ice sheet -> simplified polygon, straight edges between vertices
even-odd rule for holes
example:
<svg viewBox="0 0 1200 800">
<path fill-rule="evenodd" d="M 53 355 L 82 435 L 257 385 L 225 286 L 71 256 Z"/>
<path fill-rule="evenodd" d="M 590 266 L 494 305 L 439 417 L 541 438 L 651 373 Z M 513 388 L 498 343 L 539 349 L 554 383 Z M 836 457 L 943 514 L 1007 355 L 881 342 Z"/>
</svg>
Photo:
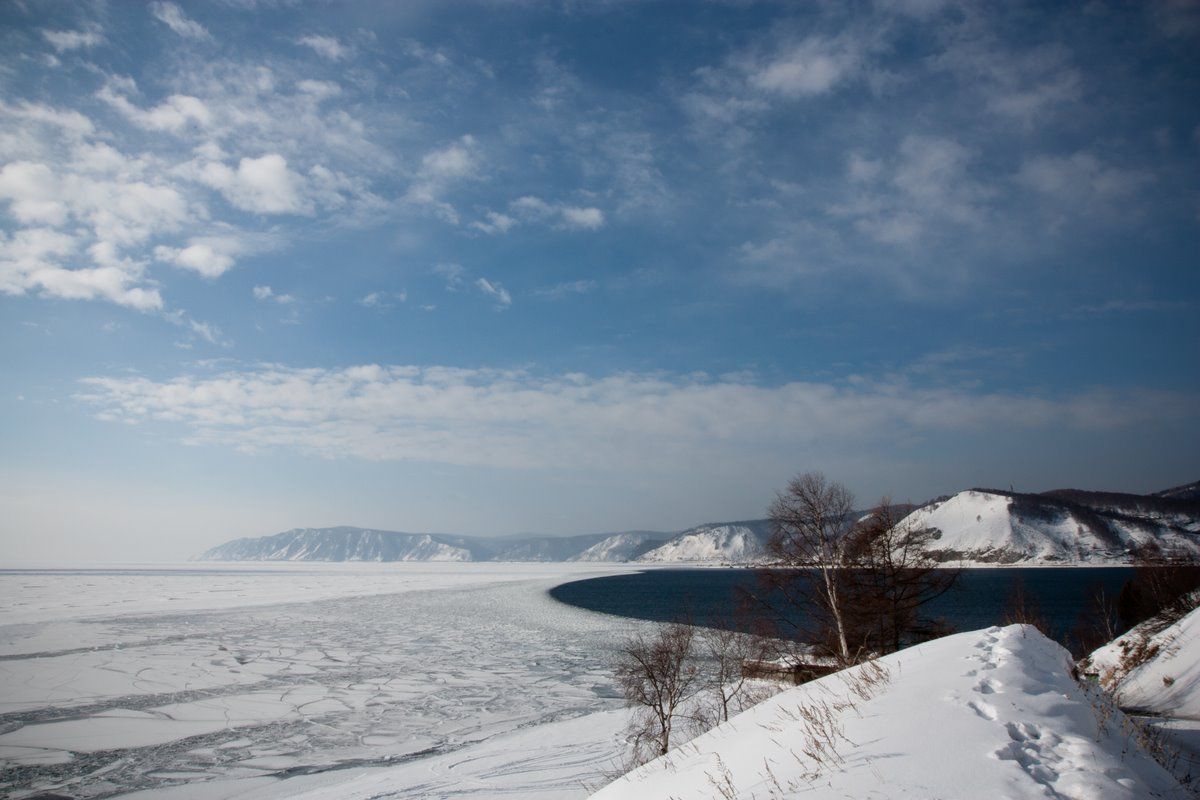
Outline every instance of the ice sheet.
<svg viewBox="0 0 1200 800">
<path fill-rule="evenodd" d="M 83 798 L 176 787 L 186 796 L 268 789 L 286 782 L 343 779 L 381 767 L 406 770 L 402 780 L 427 781 L 429 769 L 445 770 L 440 785 L 451 786 L 468 764 L 508 763 L 517 783 L 534 774 L 540 756 L 515 753 L 497 743 L 548 723 L 561 723 L 620 708 L 610 676 L 611 653 L 622 635 L 637 624 L 560 605 L 544 590 L 567 579 L 614 572 L 612 565 L 529 564 L 447 565 L 409 564 L 314 570 L 283 567 L 219 573 L 0 574 L 0 584 L 31 589 L 15 613 L 20 623 L 0 626 L 6 650 L 0 657 L 0 793 L 17 797 L 51 791 Z M 580 751 L 588 769 L 576 764 L 564 739 L 556 744 L 561 773 L 574 775 L 569 785 L 551 775 L 536 778 L 563 796 L 581 796 L 580 769 L 597 773 L 618 754 L 611 732 L 583 726 L 571 735 L 592 742 Z M 297 586 L 318 591 L 312 602 L 275 602 L 305 594 Z M 164 612 L 164 596 L 189 608 L 185 612 Z M 94 603 L 62 596 L 90 590 Z M 257 605 L 229 609 L 231 596 Z M 81 608 L 109 610 L 109 616 L 78 613 Z M 202 581 L 224 589 L 207 596 Z M 136 596 L 139 579 L 147 598 Z"/>
</svg>

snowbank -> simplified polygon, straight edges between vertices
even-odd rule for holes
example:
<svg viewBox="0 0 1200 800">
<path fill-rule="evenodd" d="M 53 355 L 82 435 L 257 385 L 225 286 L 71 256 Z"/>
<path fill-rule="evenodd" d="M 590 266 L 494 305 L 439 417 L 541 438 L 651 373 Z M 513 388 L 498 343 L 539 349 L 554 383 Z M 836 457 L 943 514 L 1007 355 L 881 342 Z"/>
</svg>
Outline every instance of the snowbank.
<svg viewBox="0 0 1200 800">
<path fill-rule="evenodd" d="M 1200 607 L 1168 627 L 1142 640 L 1145 634 L 1140 626 L 1095 651 L 1085 662 L 1085 670 L 1098 675 L 1103 685 L 1113 693 L 1122 707 L 1159 715 L 1196 720 L 1200 720 Z M 1141 650 L 1148 658 L 1130 671 L 1129 659 L 1122 656 L 1135 650 Z"/>
<path fill-rule="evenodd" d="M 1166 772 L 1141 751 L 1131 749 L 1117 719 L 1101 727 L 1087 695 L 1071 677 L 1069 653 L 1026 625 L 957 634 L 879 659 L 887 675 L 870 687 L 862 666 L 787 691 L 751 709 L 666 756 L 641 767 L 593 795 L 598 800 L 625 798 L 795 797 L 982 798 L 1132 798 L 1188 796 Z"/>
</svg>

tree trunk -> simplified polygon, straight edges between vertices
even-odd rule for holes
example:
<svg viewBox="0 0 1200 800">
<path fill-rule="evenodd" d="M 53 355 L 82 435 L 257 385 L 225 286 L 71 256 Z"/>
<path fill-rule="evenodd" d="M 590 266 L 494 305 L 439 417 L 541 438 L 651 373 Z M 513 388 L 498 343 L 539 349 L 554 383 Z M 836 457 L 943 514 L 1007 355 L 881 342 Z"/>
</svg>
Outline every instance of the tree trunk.
<svg viewBox="0 0 1200 800">
<path fill-rule="evenodd" d="M 827 566 L 822 568 L 826 591 L 832 617 L 833 615 L 842 661 L 848 663 L 850 659 L 849 649 L 836 585 L 831 576 L 832 570 Z"/>
</svg>

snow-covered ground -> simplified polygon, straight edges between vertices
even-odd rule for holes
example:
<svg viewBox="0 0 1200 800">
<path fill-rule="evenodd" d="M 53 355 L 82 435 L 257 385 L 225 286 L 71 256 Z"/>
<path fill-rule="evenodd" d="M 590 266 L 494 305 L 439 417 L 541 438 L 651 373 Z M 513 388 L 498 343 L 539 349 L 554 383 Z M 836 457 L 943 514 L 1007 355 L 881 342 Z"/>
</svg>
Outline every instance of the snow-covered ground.
<svg viewBox="0 0 1200 800">
<path fill-rule="evenodd" d="M 879 659 L 886 672 L 873 687 L 862 682 L 862 667 L 783 692 L 595 793 L 595 800 L 735 797 L 906 798 L 1114 798 L 1189 797 L 1167 772 L 1131 743 L 1118 713 L 1105 721 L 1070 674 L 1070 654 L 1027 625 L 957 634 Z"/>
<path fill-rule="evenodd" d="M 544 590 L 561 582 L 620 571 L 620 565 L 559 564 L 305 564 L 0 573 L 0 795 L 19 797 L 50 791 L 75 797 L 110 796 L 137 789 L 168 797 L 283 797 L 336 785 L 335 797 L 351 797 L 352 786 L 384 781 L 392 796 L 487 795 L 501 788 L 525 796 L 582 797 L 622 751 L 618 734 L 626 719 L 609 677 L 615 643 L 636 623 L 567 607 L 547 597 Z M 360 796 L 380 795 L 379 785 Z"/>
<path fill-rule="evenodd" d="M 1086 671 L 1095 675 L 1129 713 L 1141 715 L 1142 723 L 1162 731 L 1166 747 L 1176 751 L 1179 762 L 1176 774 L 1200 774 L 1200 607 L 1164 629 L 1153 632 L 1154 622 L 1146 623 L 1093 652 L 1081 665 Z"/>
<path fill-rule="evenodd" d="M 1145 638 L 1145 642 L 1139 648 L 1138 640 L 1144 637 L 1141 628 L 1135 629 L 1092 653 L 1085 665 L 1089 672 L 1097 674 L 1102 683 L 1113 692 L 1123 707 L 1138 709 L 1152 714 L 1200 720 L 1200 607 L 1164 629 Z M 1135 649 L 1145 652 L 1147 657 L 1132 669 L 1126 669 L 1132 664 L 1126 653 Z"/>
<path fill-rule="evenodd" d="M 0 573 L 0 795 L 18 798 L 50 793 L 80 798 L 123 796 L 177 800 L 250 800 L 487 797 L 582 798 L 608 781 L 625 754 L 622 732 L 629 716 L 613 689 L 610 666 L 616 645 L 637 623 L 565 606 L 550 599 L 545 590 L 561 582 L 631 569 L 609 564 L 414 564 L 270 565 Z M 600 797 L 648 797 L 770 796 L 776 780 L 790 794 L 868 797 L 1173 797 L 1170 778 L 1134 748 L 1115 722 L 1102 726 L 1079 687 L 1066 675 L 1067 654 L 1031 629 L 1013 627 L 953 636 L 887 657 L 888 679 L 850 706 L 839 705 L 854 689 L 839 675 L 786 692 L 601 791 Z M 837 710 L 838 745 L 821 770 L 804 761 L 803 710 L 822 702 Z"/>
</svg>

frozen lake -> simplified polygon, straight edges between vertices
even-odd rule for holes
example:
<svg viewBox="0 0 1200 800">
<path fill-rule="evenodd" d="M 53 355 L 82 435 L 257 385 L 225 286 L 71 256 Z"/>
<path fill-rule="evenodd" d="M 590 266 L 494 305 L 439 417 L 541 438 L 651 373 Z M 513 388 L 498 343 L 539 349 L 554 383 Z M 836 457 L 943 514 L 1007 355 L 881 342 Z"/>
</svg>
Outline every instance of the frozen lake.
<svg viewBox="0 0 1200 800">
<path fill-rule="evenodd" d="M 147 789 L 156 797 L 326 796 L 323 787 L 340 786 L 331 796 L 373 796 L 460 796 L 516 790 L 525 796 L 582 797 L 619 753 L 623 714 L 608 672 L 613 648 L 635 623 L 558 604 L 545 591 L 566 581 L 627 571 L 622 566 L 558 564 L 291 564 L 0 571 L 0 794 L 16 797 L 50 793 L 71 797 L 109 797 Z M 529 742 L 530 726 L 555 724 L 559 735 Z"/>
</svg>

